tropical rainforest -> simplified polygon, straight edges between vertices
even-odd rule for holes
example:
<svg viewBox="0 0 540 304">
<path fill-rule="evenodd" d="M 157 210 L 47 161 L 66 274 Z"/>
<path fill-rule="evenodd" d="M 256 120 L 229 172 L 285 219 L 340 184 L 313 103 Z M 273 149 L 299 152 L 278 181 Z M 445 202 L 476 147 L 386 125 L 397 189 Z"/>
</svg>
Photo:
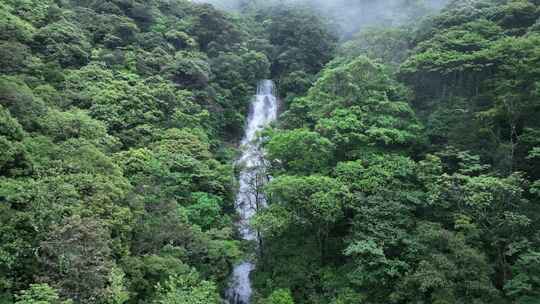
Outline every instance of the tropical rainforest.
<svg viewBox="0 0 540 304">
<path fill-rule="evenodd" d="M 211 4 L 177 0 L 0 0 L 0 304 L 226 304 L 225 293 L 234 264 L 256 251 L 256 268 L 251 274 L 253 296 L 249 304 L 531 304 L 540 303 L 540 0 L 454 0 L 432 9 L 423 0 L 392 1 L 400 22 L 363 23 L 343 30 L 342 22 L 310 4 L 245 0 L 232 12 Z M 260 237 L 257 245 L 241 240 L 235 225 L 239 145 L 253 95 L 260 79 L 274 79 L 282 106 L 278 121 L 260 133 L 270 182 L 259 188 L 269 202 L 250 222 Z"/>
</svg>

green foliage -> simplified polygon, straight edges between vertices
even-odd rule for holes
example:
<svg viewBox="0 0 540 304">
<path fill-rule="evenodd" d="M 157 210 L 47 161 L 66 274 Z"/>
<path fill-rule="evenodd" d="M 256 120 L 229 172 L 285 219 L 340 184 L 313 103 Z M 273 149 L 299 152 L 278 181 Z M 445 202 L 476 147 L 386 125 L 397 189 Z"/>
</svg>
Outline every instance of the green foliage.
<svg viewBox="0 0 540 304">
<path fill-rule="evenodd" d="M 8 74 L 19 72 L 23 71 L 29 68 L 35 62 L 35 58 L 31 57 L 30 49 L 26 45 L 16 42 L 9 41 L 11 42 L 0 42 L 0 66 L 1 70 Z"/>
<path fill-rule="evenodd" d="M 44 55 L 47 60 L 57 61 L 63 66 L 81 66 L 87 63 L 90 58 L 90 50 L 91 46 L 86 34 L 80 31 L 75 24 L 65 21 L 58 22 L 49 24 L 39 29 L 33 37 L 33 47 L 39 52 Z"/>
<path fill-rule="evenodd" d="M 302 129 L 281 132 L 278 132 L 271 136 L 271 140 L 264 144 L 268 154 L 268 159 L 273 163 L 276 170 L 287 172 L 294 174 L 308 174 L 327 171 L 330 164 L 334 146 L 329 140 L 321 136 L 317 133 Z"/>
<path fill-rule="evenodd" d="M 42 100 L 36 97 L 26 83 L 25 83 L 20 79 L 16 77 L 4 76 L 0 76 L 0 105 L 9 110 L 10 113 L 26 130 L 31 131 L 36 127 L 36 122 L 40 116 L 44 115 L 46 108 Z"/>
<path fill-rule="evenodd" d="M 190 221 L 191 222 L 199 225 L 202 229 L 206 230 L 217 227 L 221 224 L 219 219 L 221 211 L 221 205 L 223 204 L 220 198 L 216 196 L 210 195 L 206 193 L 193 193 L 193 197 L 196 203 L 187 207 L 187 215 Z"/>
<path fill-rule="evenodd" d="M 61 112 L 57 110 L 50 110 L 43 118 L 41 125 L 42 133 L 53 139 L 55 141 L 65 141 L 72 138 L 78 138 L 99 143 L 100 140 L 106 140 L 107 134 L 107 130 L 105 126 L 102 122 L 93 119 L 85 112 L 80 110 L 76 110 L 68 112 Z"/>
<path fill-rule="evenodd" d="M 364 57 L 360 57 L 349 62 L 325 69 L 318 80 L 305 97 L 294 100 L 284 118 L 287 125 L 289 116 L 303 115 L 315 130 L 335 144 L 339 160 L 357 157 L 366 149 L 372 145 L 384 149 L 391 149 L 411 144 L 418 141 L 421 128 L 412 109 L 403 99 L 407 97 L 406 90 L 388 76 L 383 67 Z"/>
<path fill-rule="evenodd" d="M 156 299 L 153 303 L 158 304 L 178 304 L 182 303 L 205 304 L 219 304 L 219 296 L 216 287 L 213 283 L 206 281 L 201 281 L 195 272 L 192 272 L 185 275 L 179 276 L 171 276 L 163 286 L 157 285 L 158 293 Z"/>
<path fill-rule="evenodd" d="M 48 271 L 43 280 L 57 287 L 62 296 L 73 299 L 80 303 L 93 303 L 98 299 L 104 298 L 106 291 L 107 278 L 112 267 L 111 262 L 109 243 L 103 230 L 102 224 L 92 219 L 84 219 L 77 217 L 67 218 L 60 226 L 53 226 L 50 234 L 40 247 L 40 259 Z"/>
<path fill-rule="evenodd" d="M 401 64 L 407 57 L 407 53 L 410 46 L 410 31 L 403 28 L 387 28 L 379 29 L 378 27 L 359 32 L 355 38 L 347 42 L 339 49 L 339 54 L 344 57 L 351 58 L 363 55 L 375 59 L 380 59 L 387 64 Z"/>
<path fill-rule="evenodd" d="M 215 52 L 222 50 L 227 50 L 228 48 L 241 41 L 241 34 L 238 30 L 232 23 L 229 16 L 209 5 L 193 6 L 192 18 L 191 23 L 188 28 L 187 32 L 196 38 L 203 50 L 208 50 Z"/>
<path fill-rule="evenodd" d="M 129 283 L 129 291 L 132 296 L 141 299 L 149 299 L 153 298 L 156 290 L 156 286 L 159 282 L 162 284 L 171 276 L 185 273 L 189 271 L 189 267 L 184 264 L 181 259 L 185 256 L 184 250 L 178 247 L 168 246 L 163 249 L 158 255 L 147 255 L 136 257 L 124 257 L 122 261 L 122 268 L 124 268 L 126 273 L 126 278 Z"/>
<path fill-rule="evenodd" d="M 49 11 L 53 2 L 49 0 L 41 1 L 31 0 L 15 1 L 11 0 L 7 0 L 3 2 L 5 2 L 12 6 L 17 15 L 35 25 L 40 25 L 44 23 L 49 15 Z"/>
<path fill-rule="evenodd" d="M 273 240 L 264 251 L 263 260 L 277 261 L 284 259 L 284 263 L 290 255 L 300 257 L 308 255 L 293 262 L 298 269 L 295 272 L 295 277 L 290 277 L 290 272 L 285 267 L 281 267 L 271 274 L 268 279 L 274 279 L 283 284 L 292 288 L 293 284 L 302 284 L 308 272 L 317 270 L 312 268 L 314 264 L 320 266 L 327 257 L 331 242 L 330 241 L 331 232 L 335 229 L 344 218 L 344 211 L 349 199 L 349 193 L 347 188 L 337 180 L 324 176 L 314 175 L 310 176 L 280 176 L 272 180 L 266 188 L 270 205 L 268 209 L 259 212 L 253 221 L 254 227 L 258 228 L 265 238 Z M 281 238 L 292 240 L 282 246 Z M 301 255 L 297 255 L 299 250 L 303 251 Z"/>
<path fill-rule="evenodd" d="M 125 284 L 125 275 L 123 271 L 119 268 L 113 268 L 109 280 L 110 284 L 108 290 L 108 304 L 122 304 L 129 300 L 129 293 L 126 289 Z"/>
<path fill-rule="evenodd" d="M 165 67 L 165 73 L 169 79 L 174 82 L 188 87 L 199 88 L 203 88 L 208 85 L 210 78 L 210 67 L 204 55 L 178 52 L 171 63 Z"/>
<path fill-rule="evenodd" d="M 263 300 L 263 302 L 261 303 L 268 304 L 294 304 L 294 301 L 289 290 L 281 289 L 274 291 L 267 299 Z"/>
<path fill-rule="evenodd" d="M 540 283 L 538 275 L 538 268 L 540 265 L 540 256 L 538 252 L 532 251 L 523 253 L 513 267 L 516 274 L 504 287 L 507 294 L 518 301 L 520 303 L 528 303 L 539 297 L 538 291 L 538 284 Z"/>
<path fill-rule="evenodd" d="M 22 291 L 21 295 L 17 296 L 16 304 L 64 304 L 73 303 L 70 301 L 61 301 L 59 296 L 57 292 L 47 284 L 32 284 L 29 289 Z"/>
<path fill-rule="evenodd" d="M 269 60 L 272 79 L 277 79 L 279 90 L 286 99 L 295 95 L 304 94 L 309 87 L 309 78 L 312 78 L 333 58 L 338 40 L 337 34 L 331 28 L 330 24 L 312 8 L 306 6 L 283 3 L 278 4 L 273 2 L 246 1 L 240 6 L 244 7 L 245 14 L 252 19 L 248 25 L 257 37 L 251 41 L 258 50 L 265 53 Z"/>
<path fill-rule="evenodd" d="M 454 234 L 431 224 L 424 223 L 419 226 L 419 246 L 421 258 L 414 271 L 409 273 L 403 281 L 403 292 L 409 300 L 429 299 L 435 303 L 470 302 L 481 302 L 488 303 L 499 300 L 500 296 L 489 279 L 492 270 L 485 257 L 482 253 L 466 244 L 462 236 Z M 428 249 L 431 253 L 421 252 Z M 415 290 L 417 292 L 409 292 Z"/>
<path fill-rule="evenodd" d="M 223 127 L 227 132 L 228 136 L 235 135 L 240 136 L 244 122 L 244 115 L 239 115 L 238 108 L 248 108 L 248 96 L 252 95 L 256 88 L 256 84 L 262 79 L 266 79 L 269 77 L 270 63 L 269 59 L 264 53 L 256 51 L 241 50 L 232 52 L 221 52 L 211 60 L 211 68 L 213 73 L 211 81 L 218 83 L 222 89 L 218 92 L 223 96 L 219 103 L 223 109 L 223 115 L 226 123 Z M 245 98 L 236 98 L 241 95 Z"/>
<path fill-rule="evenodd" d="M 29 42 L 31 38 L 35 31 L 35 27 L 34 27 L 28 22 L 23 19 L 16 14 L 16 9 L 8 3 L 2 2 L 0 5 L 0 24 L 0 30 L 1 34 L 0 38 L 3 40 L 13 40 L 23 42 Z"/>
<path fill-rule="evenodd" d="M 352 191 L 356 191 L 364 193 L 375 194 L 381 193 L 391 189 L 400 189 L 404 191 L 408 189 L 414 189 L 416 163 L 409 158 L 403 156 L 387 154 L 371 154 L 362 159 L 350 162 L 343 162 L 338 164 L 335 169 L 335 174 L 339 180 L 347 184 Z"/>
<path fill-rule="evenodd" d="M 273 64 L 272 71 L 273 75 L 280 75 L 289 72 L 301 70 L 310 73 L 315 73 L 323 68 L 324 64 L 331 59 L 336 45 L 336 37 L 327 29 L 327 25 L 323 23 L 322 19 L 307 8 L 303 7 L 296 8 L 284 6 L 285 7 L 275 7 L 266 11 L 266 17 L 263 12 L 263 17 L 268 20 L 265 31 L 269 34 L 269 40 L 271 44 L 275 45 L 275 54 L 272 58 Z"/>
<path fill-rule="evenodd" d="M 335 223 L 343 216 L 342 207 L 346 202 L 347 196 L 347 189 L 337 181 L 328 177 L 320 176 L 294 177 L 296 176 L 284 176 L 274 179 L 267 187 L 267 191 L 271 194 L 270 199 L 274 203 L 282 205 L 295 211 L 297 220 L 304 221 L 313 228 L 322 232 L 328 229 L 331 224 Z"/>
<path fill-rule="evenodd" d="M 353 256 L 357 267 L 349 275 L 351 282 L 365 288 L 369 288 L 371 286 L 379 285 L 378 290 L 383 290 L 392 284 L 393 278 L 399 276 L 400 273 L 405 271 L 408 265 L 404 262 L 399 260 L 386 257 L 383 249 L 372 240 L 368 240 L 366 241 L 359 241 L 352 244 L 346 249 L 345 254 L 349 256 Z"/>
<path fill-rule="evenodd" d="M 22 127 L 16 119 L 11 116 L 10 112 L 2 107 L 0 107 L 0 121 L 1 131 L 0 135 L 1 135 L 11 140 L 22 140 L 23 136 L 25 135 Z"/>
</svg>

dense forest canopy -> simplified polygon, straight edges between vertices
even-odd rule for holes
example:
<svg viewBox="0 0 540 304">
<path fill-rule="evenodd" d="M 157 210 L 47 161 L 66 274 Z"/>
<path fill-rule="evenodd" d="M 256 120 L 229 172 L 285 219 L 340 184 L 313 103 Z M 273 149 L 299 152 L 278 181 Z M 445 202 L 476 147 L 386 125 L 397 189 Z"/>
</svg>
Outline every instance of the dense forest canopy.
<svg viewBox="0 0 540 304">
<path fill-rule="evenodd" d="M 540 303 L 540 0 L 366 1 L 243 1 L 212 4 L 180 0 L 0 0 L 0 304 L 108 303 L 222 304 L 234 264 L 256 253 L 256 269 L 252 274 L 253 296 L 249 304 L 369 304 Z M 280 119 L 258 136 L 265 150 L 266 171 L 273 179 L 258 190 L 267 197 L 268 206 L 250 221 L 259 234 L 258 245 L 240 239 L 234 202 L 239 168 L 235 164 L 251 98 L 260 79 L 274 79 L 282 105 Z"/>
</svg>

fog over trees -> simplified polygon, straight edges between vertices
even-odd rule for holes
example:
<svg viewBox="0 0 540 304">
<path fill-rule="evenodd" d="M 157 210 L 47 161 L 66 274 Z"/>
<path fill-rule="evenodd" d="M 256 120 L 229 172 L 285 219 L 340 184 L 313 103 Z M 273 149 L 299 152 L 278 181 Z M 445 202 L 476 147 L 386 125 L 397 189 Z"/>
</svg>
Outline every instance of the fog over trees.
<svg viewBox="0 0 540 304">
<path fill-rule="evenodd" d="M 334 0 L 330 1 L 322 0 L 195 0 L 193 1 L 204 3 L 210 3 L 216 6 L 227 10 L 236 11 L 242 11 L 249 7 L 268 8 L 282 6 L 304 6 L 312 8 L 320 14 L 330 19 L 339 26 L 339 31 L 346 36 L 353 34 L 362 28 L 370 26 L 396 26 L 404 23 L 435 12 L 441 9 L 450 0 L 379 0 L 375 1 L 371 0 Z"/>
</svg>

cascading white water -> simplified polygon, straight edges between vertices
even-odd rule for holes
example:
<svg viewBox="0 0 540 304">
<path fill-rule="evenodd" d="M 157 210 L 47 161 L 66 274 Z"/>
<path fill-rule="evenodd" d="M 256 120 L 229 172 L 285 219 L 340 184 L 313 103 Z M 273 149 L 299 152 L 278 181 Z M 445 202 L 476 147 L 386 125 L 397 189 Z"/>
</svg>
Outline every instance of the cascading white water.
<svg viewBox="0 0 540 304">
<path fill-rule="evenodd" d="M 278 107 L 278 102 L 274 91 L 274 83 L 270 80 L 264 80 L 259 83 L 257 90 L 257 94 L 252 102 L 244 137 L 242 141 L 243 153 L 237 163 L 243 168 L 240 173 L 239 180 L 239 190 L 237 194 L 235 204 L 239 217 L 238 227 L 242 238 L 249 241 L 253 241 L 257 239 L 257 234 L 249 225 L 249 221 L 255 214 L 258 209 L 264 207 L 266 204 L 264 197 L 259 191 L 261 186 L 266 182 L 268 178 L 264 170 L 264 157 L 259 144 L 256 140 L 257 132 L 260 131 L 277 119 Z M 235 267 L 231 279 L 229 288 L 226 295 L 230 304 L 249 304 L 252 292 L 250 277 L 251 272 L 255 269 L 252 261 L 244 261 Z"/>
</svg>

